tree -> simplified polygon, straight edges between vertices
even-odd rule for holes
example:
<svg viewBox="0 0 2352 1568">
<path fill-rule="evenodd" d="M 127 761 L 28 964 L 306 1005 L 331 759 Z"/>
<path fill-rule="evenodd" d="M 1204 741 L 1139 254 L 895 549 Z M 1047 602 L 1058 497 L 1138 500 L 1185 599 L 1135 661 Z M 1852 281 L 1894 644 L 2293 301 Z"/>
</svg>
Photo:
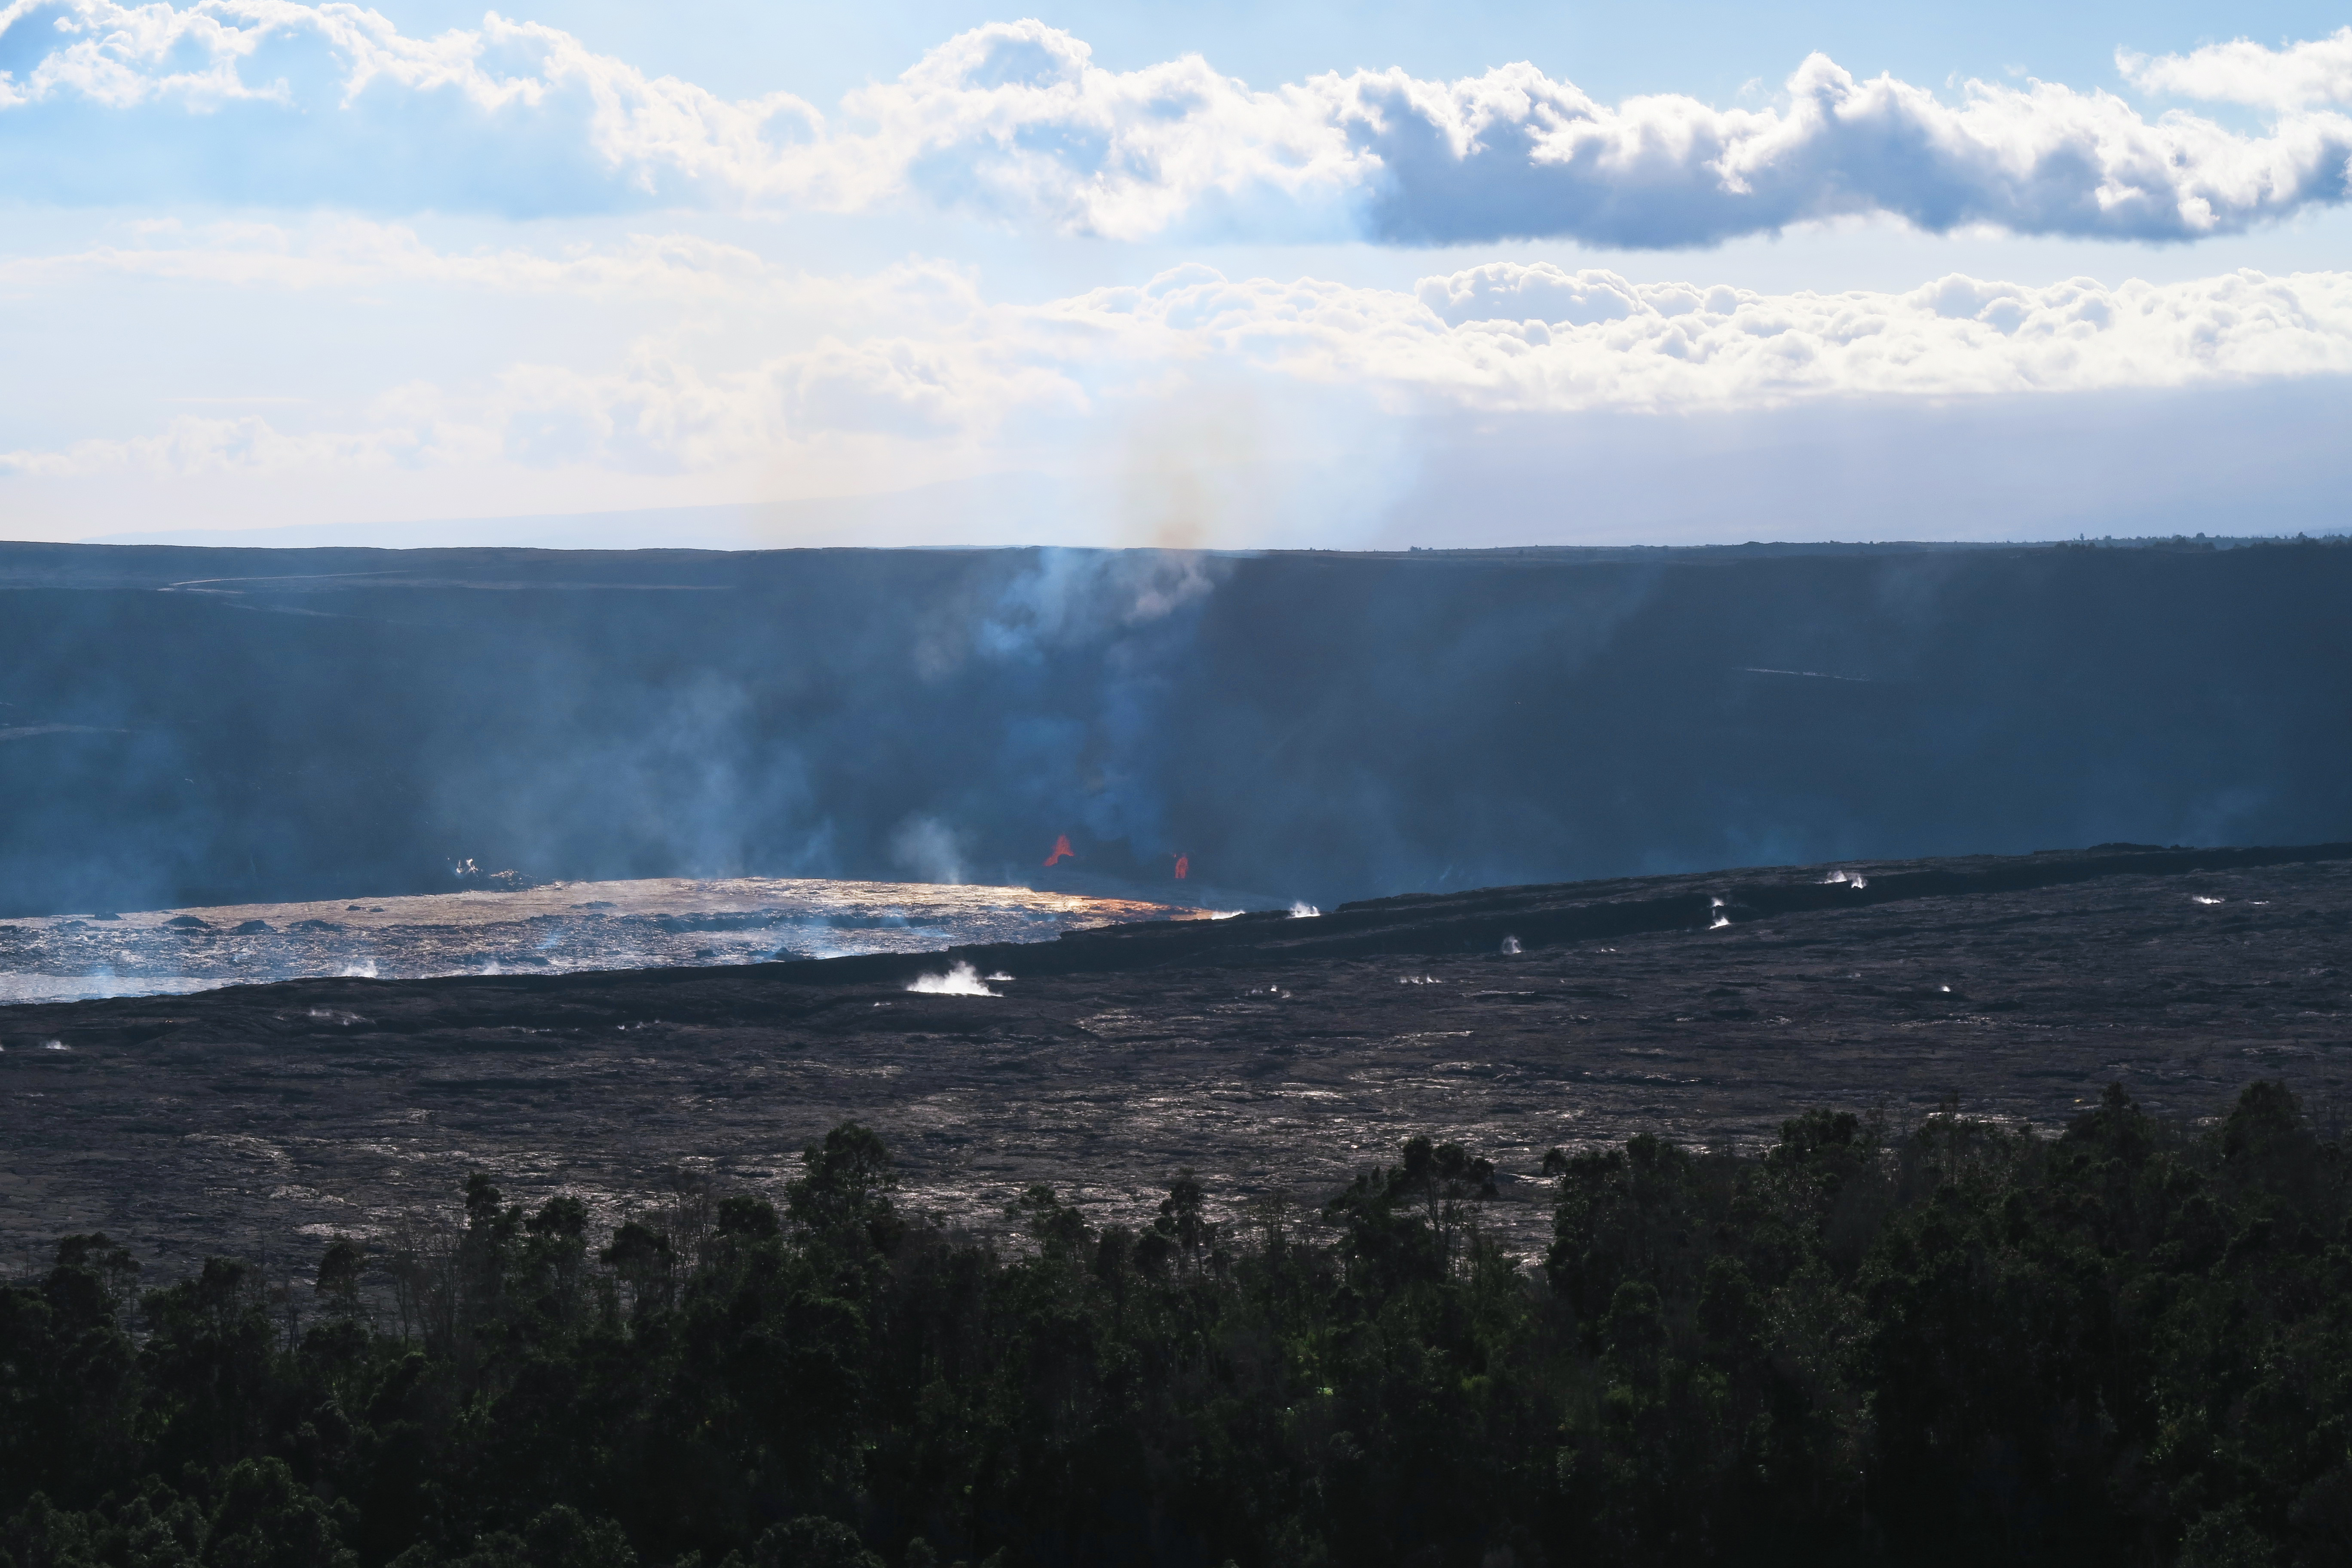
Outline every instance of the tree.
<svg viewBox="0 0 2352 1568">
<path fill-rule="evenodd" d="M 521 1252 L 521 1269 L 531 1284 L 537 1308 L 561 1323 L 577 1321 L 582 1309 L 589 1215 L 584 1203 L 575 1196 L 561 1195 L 549 1200 L 523 1225 L 528 1237 Z"/>
<path fill-rule="evenodd" d="M 829 1131 L 821 1142 L 808 1146 L 802 1154 L 805 1174 L 786 1185 L 786 1213 L 794 1226 L 830 1245 L 888 1250 L 900 1230 L 893 1202 L 899 1180 L 887 1146 L 879 1136 L 856 1122 L 845 1122 Z"/>
<path fill-rule="evenodd" d="M 813 1515 L 804 1515 L 766 1531 L 756 1542 L 752 1555 L 752 1568 L 887 1568 L 881 1556 L 866 1550 L 856 1531 L 833 1520 Z"/>
<path fill-rule="evenodd" d="M 360 1288 L 367 1257 L 362 1247 L 350 1237 L 337 1237 L 332 1240 L 320 1259 L 314 1288 L 317 1294 L 327 1302 L 330 1311 L 343 1318 L 356 1317 L 360 1310 Z"/>
<path fill-rule="evenodd" d="M 1050 1184 L 1035 1184 L 1027 1188 L 1020 1198 L 1007 1208 L 1007 1216 L 1016 1221 L 1038 1246 L 1042 1256 L 1058 1260 L 1075 1259 L 1082 1251 L 1092 1235 L 1076 1207 L 1060 1203 Z"/>
<path fill-rule="evenodd" d="M 1188 1274 L 1197 1272 L 1201 1253 L 1213 1238 L 1216 1228 L 1206 1217 L 1205 1189 L 1188 1166 L 1180 1170 L 1160 1206 L 1154 1229 L 1172 1247 L 1181 1269 Z"/>
<path fill-rule="evenodd" d="M 205 1568 L 356 1568 L 356 1555 L 343 1546 L 336 1521 L 315 1495 L 298 1482 L 283 1460 L 269 1458 L 240 1461 L 226 1475 L 220 1500 L 213 1513 L 204 1554 Z"/>
<path fill-rule="evenodd" d="M 669 1237 L 633 1219 L 617 1227 L 611 1242 L 599 1255 L 602 1261 L 629 1292 L 634 1314 L 668 1307 L 673 1299 L 676 1261 Z"/>
<path fill-rule="evenodd" d="M 99 1281 L 116 1317 L 126 1316 L 136 1301 L 138 1279 L 142 1268 L 129 1251 L 102 1233 L 67 1237 L 58 1243 L 55 1258 L 55 1268 L 85 1269 Z"/>
</svg>

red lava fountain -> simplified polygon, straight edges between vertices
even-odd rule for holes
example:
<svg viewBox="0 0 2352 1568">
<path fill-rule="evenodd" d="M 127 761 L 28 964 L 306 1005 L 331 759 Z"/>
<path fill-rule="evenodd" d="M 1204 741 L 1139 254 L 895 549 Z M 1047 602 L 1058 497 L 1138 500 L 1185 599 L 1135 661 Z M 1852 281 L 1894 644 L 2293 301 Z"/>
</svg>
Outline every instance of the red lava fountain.
<svg viewBox="0 0 2352 1568">
<path fill-rule="evenodd" d="M 1189 857 L 1181 854 L 1175 857 L 1174 868 L 1175 879 L 1182 880 L 1187 879 L 1189 871 Z"/>
<path fill-rule="evenodd" d="M 1066 834 L 1057 836 L 1052 851 L 1044 862 L 1045 868 L 1050 868 L 1065 858 L 1076 858 L 1071 847 L 1068 837 Z"/>
</svg>

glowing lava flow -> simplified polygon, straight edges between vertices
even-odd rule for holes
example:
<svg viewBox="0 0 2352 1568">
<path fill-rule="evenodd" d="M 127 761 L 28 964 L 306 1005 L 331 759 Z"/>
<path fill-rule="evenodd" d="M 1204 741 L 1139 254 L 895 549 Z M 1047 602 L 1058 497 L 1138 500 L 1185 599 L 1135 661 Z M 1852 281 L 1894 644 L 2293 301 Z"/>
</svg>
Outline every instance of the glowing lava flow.
<svg viewBox="0 0 2352 1568">
<path fill-rule="evenodd" d="M 1065 858 L 1076 858 L 1066 835 L 1061 835 L 1056 837 L 1053 849 L 1043 864 L 1049 868 Z"/>
<path fill-rule="evenodd" d="M 964 944 L 1050 940 L 1064 931 L 1124 921 L 1204 919 L 1208 911 L 1153 901 L 1076 896 L 1022 888 L 745 878 L 551 883 L 518 890 L 476 889 L 373 899 L 122 912 L 106 920 L 62 915 L 0 920 L 0 1020 L 11 1004 L 189 993 L 224 985 L 340 975 L 395 980 L 498 972 L 554 973 L 667 966 L 707 967 L 880 952 L 929 953 Z"/>
<path fill-rule="evenodd" d="M 1187 879 L 1189 871 L 1189 857 L 1180 854 L 1175 857 L 1174 867 L 1174 879 L 1180 880 Z"/>
</svg>

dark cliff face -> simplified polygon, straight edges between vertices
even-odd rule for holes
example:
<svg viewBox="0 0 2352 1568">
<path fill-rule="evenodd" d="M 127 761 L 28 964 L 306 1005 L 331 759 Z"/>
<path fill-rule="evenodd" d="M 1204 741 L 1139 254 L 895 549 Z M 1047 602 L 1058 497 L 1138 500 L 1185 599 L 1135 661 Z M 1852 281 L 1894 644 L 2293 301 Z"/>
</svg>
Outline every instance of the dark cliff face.
<svg viewBox="0 0 2352 1568">
<path fill-rule="evenodd" d="M 1326 902 L 1417 889 L 1849 858 L 2023 850 L 2097 842 L 2303 842 L 2352 837 L 2352 548 L 2303 544 L 2233 549 L 2021 549 L 1207 557 L 1057 552 L 632 552 L 257 551 L 0 546 L 0 913 L 437 889 L 456 861 L 552 878 L 738 873 L 1053 879 L 1039 862 L 1066 833 L 1081 876 L 1168 891 L 1174 855 L 1189 856 L 1192 881 Z"/>
</svg>

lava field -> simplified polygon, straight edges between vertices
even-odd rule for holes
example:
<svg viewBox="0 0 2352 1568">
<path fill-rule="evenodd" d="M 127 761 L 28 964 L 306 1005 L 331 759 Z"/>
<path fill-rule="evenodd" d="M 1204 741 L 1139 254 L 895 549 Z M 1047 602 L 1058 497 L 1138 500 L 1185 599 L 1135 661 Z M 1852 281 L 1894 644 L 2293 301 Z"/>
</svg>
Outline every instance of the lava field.
<svg viewBox="0 0 2352 1568">
<path fill-rule="evenodd" d="M 436 894 L 24 918 L 0 922 L 0 1004 L 195 992 L 237 984 L 330 975 L 415 979 L 453 974 L 667 967 L 931 949 L 976 940 L 1030 941 L 1104 923 L 1205 915 L 1160 903 L 1010 888 L 801 879 L 731 878 L 559 882 L 516 889 L 468 888 Z"/>
<path fill-rule="evenodd" d="M 2217 1113 L 2252 1079 L 2284 1079 L 2333 1132 L 2352 1081 L 2352 845 L 2292 849 L 2102 849 L 1629 879 L 1378 900 L 1306 919 L 1281 913 L 1112 926 L 1046 941 L 797 963 L 418 980 L 306 979 L 205 993 L 0 1008 L 0 1217 L 10 1268 L 28 1269 L 58 1234 L 104 1228 L 172 1276 L 205 1251 L 309 1259 L 330 1234 L 379 1236 L 452 1209 L 467 1173 L 487 1170 L 519 1201 L 576 1192 L 604 1222 L 662 1205 L 681 1172 L 733 1190 L 772 1192 L 793 1174 L 802 1145 L 845 1117 L 874 1125 L 898 1152 L 910 1205 L 986 1227 L 1024 1184 L 1046 1181 L 1102 1219 L 1147 1214 L 1178 1168 L 1193 1168 L 1226 1211 L 1278 1189 L 1310 1203 L 1423 1131 L 1493 1156 L 1505 1178 L 1491 1220 L 1528 1250 L 1543 1242 L 1541 1153 L 1653 1131 L 1706 1145 L 1752 1146 L 1811 1106 L 1880 1112 L 1895 1130 L 1939 1105 L 2051 1127 L 2116 1080 L 2154 1111 L 2191 1121 Z"/>
</svg>

